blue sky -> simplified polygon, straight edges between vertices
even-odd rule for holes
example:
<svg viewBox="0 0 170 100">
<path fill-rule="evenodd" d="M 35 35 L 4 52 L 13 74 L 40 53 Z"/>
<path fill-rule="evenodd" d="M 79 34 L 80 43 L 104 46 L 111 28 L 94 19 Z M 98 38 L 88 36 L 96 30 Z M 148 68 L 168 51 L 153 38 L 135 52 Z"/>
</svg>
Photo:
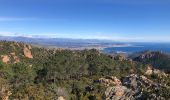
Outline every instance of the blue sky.
<svg viewBox="0 0 170 100">
<path fill-rule="evenodd" d="M 73 38 L 92 39 L 107 39 L 119 41 L 144 41 L 159 42 L 157 41 L 164 42 L 170 42 L 170 0 L 0 0 L 0 35 L 11 36 L 27 36 L 34 37 L 32 36 L 49 37 Z"/>
</svg>

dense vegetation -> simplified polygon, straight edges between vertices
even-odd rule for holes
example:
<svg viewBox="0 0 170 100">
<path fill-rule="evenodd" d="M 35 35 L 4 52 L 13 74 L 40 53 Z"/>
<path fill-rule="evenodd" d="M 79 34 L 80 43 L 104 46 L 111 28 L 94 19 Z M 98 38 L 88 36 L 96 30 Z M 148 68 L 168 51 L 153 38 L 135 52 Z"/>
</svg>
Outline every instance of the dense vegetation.
<svg viewBox="0 0 170 100">
<path fill-rule="evenodd" d="M 170 55 L 168 54 L 163 53 L 158 51 L 156 52 L 155 52 L 148 51 L 144 52 L 136 57 L 132 58 L 136 61 L 141 62 L 145 64 L 150 64 L 156 68 L 169 72 L 170 72 Z"/>
<path fill-rule="evenodd" d="M 121 79 L 126 76 L 132 73 L 143 74 L 146 67 L 146 65 L 140 63 L 125 59 L 122 60 L 118 59 L 114 59 L 113 57 L 105 55 L 94 49 L 90 50 L 74 51 L 69 50 L 53 49 L 46 49 L 42 48 L 32 47 L 31 51 L 33 56 L 33 59 L 26 58 L 23 54 L 23 48 L 28 46 L 28 45 L 21 43 L 1 41 L 0 44 L 0 55 L 10 55 L 11 60 L 7 63 L 0 61 L 0 97 L 6 93 L 8 97 L 8 93 L 10 90 L 11 95 L 9 95 L 9 99 L 14 100 L 12 99 L 27 100 L 56 100 L 59 96 L 63 96 L 67 100 L 67 99 L 72 100 L 100 100 L 105 99 L 104 91 L 106 90 L 106 86 L 102 85 L 97 82 L 99 78 L 109 76 L 115 76 Z M 11 53 L 15 51 L 15 55 L 21 59 L 19 63 L 14 63 Z M 166 89 L 167 90 L 161 90 L 166 94 L 166 98 L 169 98 L 169 94 L 168 94 L 170 90 Z M 170 81 L 168 77 L 167 82 Z M 5 90 L 4 94 L 2 90 Z M 147 90 L 146 93 L 150 93 Z"/>
</svg>

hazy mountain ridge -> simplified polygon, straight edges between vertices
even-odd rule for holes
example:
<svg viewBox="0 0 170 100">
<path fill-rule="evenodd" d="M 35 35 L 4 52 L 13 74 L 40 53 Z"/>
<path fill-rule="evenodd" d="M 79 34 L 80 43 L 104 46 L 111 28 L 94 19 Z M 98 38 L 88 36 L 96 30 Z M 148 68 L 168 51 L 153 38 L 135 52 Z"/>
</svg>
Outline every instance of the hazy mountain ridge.
<svg viewBox="0 0 170 100">
<path fill-rule="evenodd" d="M 101 49 L 109 47 L 118 46 L 125 46 L 129 44 L 116 42 L 110 40 L 106 40 L 90 39 L 79 39 L 63 38 L 45 38 L 39 37 L 41 38 L 36 37 L 30 38 L 31 37 L 15 36 L 16 37 L 12 36 L 11 37 L 9 36 L 0 36 L 0 40 L 14 41 L 18 42 L 22 42 L 29 43 L 37 45 L 44 47 L 62 48 L 69 49 L 78 49 L 76 50 L 81 49 L 81 50 L 84 49 L 91 49 L 95 48 L 96 49 Z"/>
</svg>

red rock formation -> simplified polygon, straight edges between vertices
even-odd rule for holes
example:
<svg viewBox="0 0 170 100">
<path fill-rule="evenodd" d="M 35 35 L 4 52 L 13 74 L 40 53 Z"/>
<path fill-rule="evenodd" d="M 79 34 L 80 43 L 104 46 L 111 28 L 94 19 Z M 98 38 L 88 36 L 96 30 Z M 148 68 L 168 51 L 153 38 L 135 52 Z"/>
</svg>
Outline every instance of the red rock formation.
<svg viewBox="0 0 170 100">
<path fill-rule="evenodd" d="M 7 55 L 1 55 L 2 61 L 2 62 L 7 63 L 10 61 L 10 57 Z"/>
<path fill-rule="evenodd" d="M 25 46 L 23 51 L 25 56 L 26 57 L 31 59 L 32 58 L 33 58 L 32 54 L 30 50 L 31 49 L 29 49 L 26 47 Z"/>
</svg>

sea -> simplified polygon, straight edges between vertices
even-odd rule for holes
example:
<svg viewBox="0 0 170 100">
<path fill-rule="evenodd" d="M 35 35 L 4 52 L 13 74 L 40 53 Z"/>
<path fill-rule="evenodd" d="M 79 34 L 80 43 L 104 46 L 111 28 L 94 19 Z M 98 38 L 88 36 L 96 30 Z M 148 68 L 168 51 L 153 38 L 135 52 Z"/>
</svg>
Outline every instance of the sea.
<svg viewBox="0 0 170 100">
<path fill-rule="evenodd" d="M 146 51 L 158 51 L 166 53 L 170 53 L 170 43 L 128 43 L 126 47 L 126 45 L 122 46 L 112 47 L 105 48 L 104 47 L 103 52 L 108 53 L 124 53 L 129 54 L 141 52 Z"/>
</svg>

